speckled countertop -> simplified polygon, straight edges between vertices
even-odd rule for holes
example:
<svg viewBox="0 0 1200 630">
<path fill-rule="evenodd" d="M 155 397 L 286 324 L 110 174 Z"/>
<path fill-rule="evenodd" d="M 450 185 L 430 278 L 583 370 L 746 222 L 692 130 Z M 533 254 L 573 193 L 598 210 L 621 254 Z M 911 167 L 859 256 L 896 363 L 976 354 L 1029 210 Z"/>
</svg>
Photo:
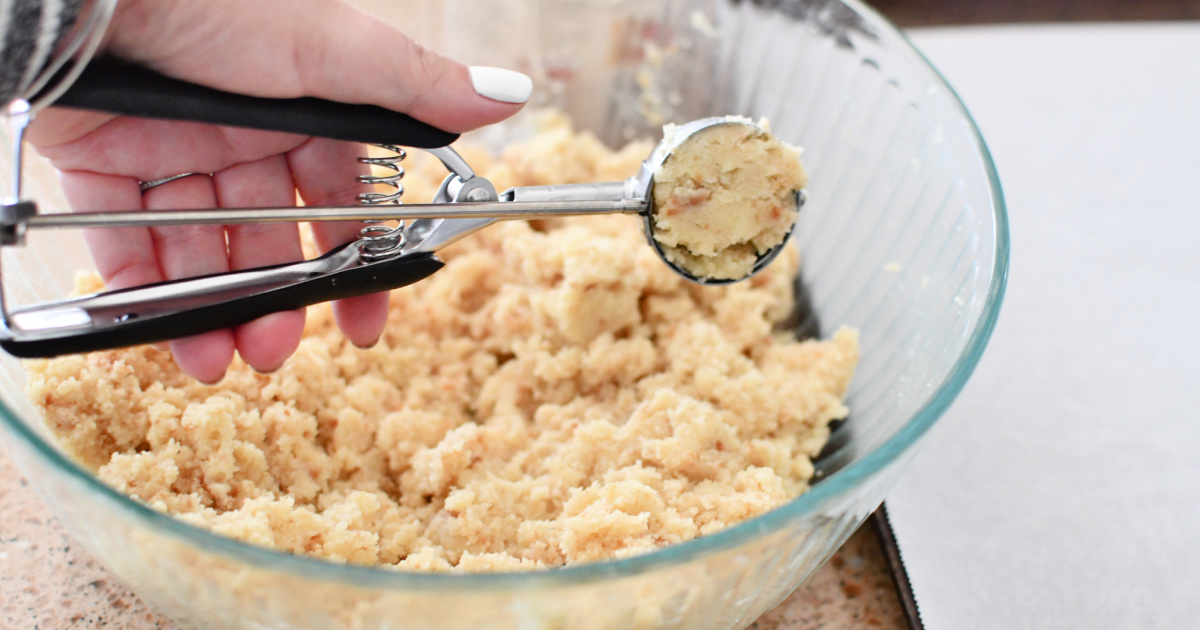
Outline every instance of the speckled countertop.
<svg viewBox="0 0 1200 630">
<path fill-rule="evenodd" d="M 0 449 L 0 602 L 0 628 L 7 630 L 87 630 L 99 627 L 138 630 L 176 628 L 175 623 L 157 614 L 101 567 L 67 534 L 6 455 Z M 779 606 L 751 625 L 752 630 L 796 630 L 872 628 L 899 630 L 907 628 L 885 561 L 872 531 L 865 528 L 854 535 L 823 569 Z"/>
</svg>

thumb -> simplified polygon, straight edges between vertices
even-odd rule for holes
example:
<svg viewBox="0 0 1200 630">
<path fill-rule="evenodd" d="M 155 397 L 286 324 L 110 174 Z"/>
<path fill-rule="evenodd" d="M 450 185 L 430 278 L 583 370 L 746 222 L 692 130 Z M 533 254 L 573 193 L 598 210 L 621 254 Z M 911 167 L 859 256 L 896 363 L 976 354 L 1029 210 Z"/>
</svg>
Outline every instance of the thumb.
<svg viewBox="0 0 1200 630">
<path fill-rule="evenodd" d="M 518 112 L 531 95 L 533 82 L 524 74 L 495 68 L 469 68 L 422 46 L 388 23 L 337 0 L 130 0 L 119 4 L 106 45 L 112 54 L 145 65 L 170 76 L 232 92 L 272 98 L 311 96 L 342 102 L 372 104 L 408 114 L 443 130 L 460 133 L 502 120 Z"/>
</svg>

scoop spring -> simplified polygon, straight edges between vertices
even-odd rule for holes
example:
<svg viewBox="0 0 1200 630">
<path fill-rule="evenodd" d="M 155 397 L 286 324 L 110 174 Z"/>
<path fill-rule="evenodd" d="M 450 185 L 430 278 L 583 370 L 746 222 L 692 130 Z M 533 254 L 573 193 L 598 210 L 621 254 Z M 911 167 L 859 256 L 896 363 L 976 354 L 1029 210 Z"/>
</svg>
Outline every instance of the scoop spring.
<svg viewBox="0 0 1200 630">
<path fill-rule="evenodd" d="M 375 144 L 389 154 L 378 156 L 357 157 L 357 162 L 372 167 L 378 167 L 393 172 L 384 174 L 376 174 L 373 170 L 370 174 L 357 176 L 358 183 L 374 186 L 379 185 L 390 187 L 395 190 L 388 192 L 371 191 L 358 194 L 356 199 L 360 205 L 400 205 L 404 189 L 402 182 L 405 172 L 400 163 L 408 156 L 401 146 L 390 144 Z M 372 223 L 359 231 L 359 238 L 361 242 L 360 255 L 367 262 L 382 260 L 398 254 L 402 251 L 406 242 L 404 229 L 405 225 L 402 221 L 395 227 Z"/>
</svg>

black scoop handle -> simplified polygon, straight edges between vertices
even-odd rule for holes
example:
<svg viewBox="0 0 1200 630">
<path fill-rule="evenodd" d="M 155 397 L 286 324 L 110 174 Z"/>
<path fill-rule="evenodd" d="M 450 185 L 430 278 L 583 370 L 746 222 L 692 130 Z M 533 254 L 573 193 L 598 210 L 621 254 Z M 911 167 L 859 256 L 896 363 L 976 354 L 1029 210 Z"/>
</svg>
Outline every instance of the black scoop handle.
<svg viewBox="0 0 1200 630">
<path fill-rule="evenodd" d="M 373 105 L 343 103 L 311 97 L 283 99 L 254 97 L 226 92 L 168 77 L 139 66 L 107 58 L 100 58 L 90 62 L 75 82 L 54 104 L 58 106 L 141 117 L 199 122 L 293 133 L 345 141 L 396 145 L 419 148 L 442 148 L 457 140 L 458 134 L 443 131 L 406 115 Z"/>
<path fill-rule="evenodd" d="M 230 300 L 143 317 L 132 318 L 99 326 L 65 327 L 55 330 L 42 330 L 24 334 L 5 331 L 0 335 L 0 347 L 17 358 L 43 358 L 167 341 L 245 323 L 271 313 L 292 310 L 323 302 L 390 290 L 418 282 L 439 270 L 445 265 L 432 254 L 398 256 L 393 259 L 317 276 L 275 289 Z M 198 277 L 114 291 L 113 294 L 151 289 L 158 286 L 195 282 Z"/>
</svg>

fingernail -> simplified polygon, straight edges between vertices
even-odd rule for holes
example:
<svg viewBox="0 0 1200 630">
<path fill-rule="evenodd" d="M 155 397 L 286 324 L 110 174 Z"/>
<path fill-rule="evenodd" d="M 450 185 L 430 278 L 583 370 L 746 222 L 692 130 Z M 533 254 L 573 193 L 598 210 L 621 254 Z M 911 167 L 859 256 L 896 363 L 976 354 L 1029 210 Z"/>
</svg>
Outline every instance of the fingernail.
<svg viewBox="0 0 1200 630">
<path fill-rule="evenodd" d="M 532 94 L 533 85 L 531 79 L 527 75 L 514 71 L 492 67 L 475 66 L 469 68 L 471 78 L 474 88 L 478 94 L 486 98 L 506 103 L 521 104 L 526 103 Z"/>
</svg>

